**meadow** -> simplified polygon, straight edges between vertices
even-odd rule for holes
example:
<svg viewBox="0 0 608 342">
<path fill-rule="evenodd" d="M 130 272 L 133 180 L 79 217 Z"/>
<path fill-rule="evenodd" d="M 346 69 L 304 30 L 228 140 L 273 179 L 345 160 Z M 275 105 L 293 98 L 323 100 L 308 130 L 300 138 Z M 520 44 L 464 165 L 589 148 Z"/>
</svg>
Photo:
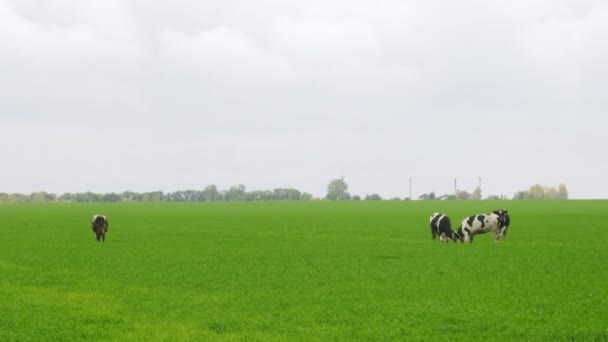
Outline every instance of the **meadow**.
<svg viewBox="0 0 608 342">
<path fill-rule="evenodd" d="M 434 340 L 509 340 L 608 341 L 608 201 L 382 201 L 340 202 L 312 201 L 306 202 L 205 203 L 1 204 L 0 209 L 0 341 L 200 341 L 369 340 L 373 341 Z M 507 239 L 496 244 L 490 234 L 477 236 L 473 244 L 441 244 L 432 241 L 428 220 L 433 211 L 448 213 L 455 227 L 466 216 L 500 208 L 508 208 L 512 220 Z M 96 243 L 89 222 L 94 213 L 106 213 L 111 226 L 105 243 Z"/>
</svg>

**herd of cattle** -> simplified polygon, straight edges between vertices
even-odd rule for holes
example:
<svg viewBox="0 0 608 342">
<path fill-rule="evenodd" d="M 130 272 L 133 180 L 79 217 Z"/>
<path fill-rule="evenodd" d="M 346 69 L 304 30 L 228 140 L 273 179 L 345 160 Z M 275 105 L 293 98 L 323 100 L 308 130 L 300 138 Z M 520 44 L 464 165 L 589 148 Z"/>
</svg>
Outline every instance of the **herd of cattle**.
<svg viewBox="0 0 608 342">
<path fill-rule="evenodd" d="M 499 241 L 502 237 L 507 235 L 507 230 L 510 223 L 510 218 L 507 210 L 502 209 L 498 209 L 489 214 L 483 214 L 475 215 L 465 218 L 457 230 L 452 230 L 450 218 L 442 213 L 434 213 L 430 218 L 430 224 L 433 241 L 439 237 L 440 242 L 444 241 L 449 242 L 450 239 L 455 242 L 472 242 L 475 235 L 489 232 L 493 232 L 495 241 Z M 106 233 L 109 229 L 109 224 L 107 218 L 103 215 L 95 214 L 91 222 L 91 228 L 98 242 L 104 242 Z"/>
<path fill-rule="evenodd" d="M 450 218 L 442 213 L 434 213 L 430 218 L 430 224 L 433 241 L 438 237 L 440 242 L 451 240 L 455 242 L 472 242 L 475 235 L 491 232 L 494 234 L 495 241 L 498 241 L 507 235 L 507 231 L 510 223 L 510 218 L 507 210 L 502 209 L 498 209 L 489 214 L 483 214 L 475 215 L 465 218 L 457 230 L 452 230 Z"/>
</svg>

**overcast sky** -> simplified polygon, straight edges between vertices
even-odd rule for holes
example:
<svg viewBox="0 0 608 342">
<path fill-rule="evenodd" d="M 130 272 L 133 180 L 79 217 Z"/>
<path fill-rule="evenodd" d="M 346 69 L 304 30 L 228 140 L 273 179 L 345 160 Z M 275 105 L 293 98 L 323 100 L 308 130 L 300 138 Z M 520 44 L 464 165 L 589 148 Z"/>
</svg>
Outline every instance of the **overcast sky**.
<svg viewBox="0 0 608 342">
<path fill-rule="evenodd" d="M 344 175 L 351 194 L 377 193 L 384 197 L 408 196 L 408 179 L 412 178 L 413 198 L 430 191 L 440 194 L 453 192 L 455 178 L 461 190 L 473 191 L 482 176 L 482 195 L 508 195 L 537 183 L 548 187 L 566 183 L 571 198 L 608 198 L 608 1 L 520 0 L 511 1 L 293 0 L 152 1 L 148 0 L 0 0 L 0 192 L 108 192 L 201 189 L 212 183 L 223 189 L 242 183 L 250 190 L 293 187 L 322 197 L 330 180 Z"/>
</svg>

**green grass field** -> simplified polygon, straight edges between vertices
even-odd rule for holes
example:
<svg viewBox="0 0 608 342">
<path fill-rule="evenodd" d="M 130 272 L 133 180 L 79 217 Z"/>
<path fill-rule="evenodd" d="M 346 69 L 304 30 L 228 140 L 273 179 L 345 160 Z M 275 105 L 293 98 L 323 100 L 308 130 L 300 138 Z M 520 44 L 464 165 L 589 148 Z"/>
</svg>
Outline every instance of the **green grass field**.
<svg viewBox="0 0 608 342">
<path fill-rule="evenodd" d="M 311 202 L 102 204 L 1 204 L 0 209 L 0 341 L 139 340 L 143 341 L 256 340 L 370 340 L 374 341 L 417 340 L 608 340 L 608 201 L 423 201 L 333 202 L 315 201 Z M 495 244 L 491 234 L 477 236 L 473 244 L 442 245 L 432 242 L 428 220 L 431 213 L 439 211 L 449 214 L 455 227 L 466 216 L 507 207 L 512 221 L 507 240 Z M 89 222 L 94 213 L 106 213 L 111 224 L 105 244 L 95 242 Z"/>
</svg>

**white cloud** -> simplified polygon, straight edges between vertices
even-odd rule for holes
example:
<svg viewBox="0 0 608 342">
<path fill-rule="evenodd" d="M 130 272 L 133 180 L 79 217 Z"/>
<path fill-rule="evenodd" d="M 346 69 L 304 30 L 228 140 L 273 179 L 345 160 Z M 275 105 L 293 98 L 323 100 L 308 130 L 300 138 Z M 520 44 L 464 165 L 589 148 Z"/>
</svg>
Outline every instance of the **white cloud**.
<svg viewBox="0 0 608 342">
<path fill-rule="evenodd" d="M 219 83 L 229 80 L 231 85 L 241 82 L 250 83 L 257 85 L 262 85 L 268 82 L 288 80 L 291 75 L 290 67 L 286 59 L 259 48 L 253 39 L 242 32 L 235 29 L 224 27 L 218 27 L 208 30 L 199 32 L 192 36 L 183 33 L 165 30 L 160 35 L 160 53 L 162 57 L 196 72 L 200 72 L 202 77 L 211 77 Z"/>
<path fill-rule="evenodd" d="M 137 37 L 137 31 L 134 27 L 132 19 L 126 13 L 126 7 L 120 5 L 120 1 L 103 1 L 101 6 L 83 6 L 78 1 L 77 10 L 65 3 L 60 7 L 48 6 L 52 9 L 51 13 L 57 13 L 66 16 L 58 9 L 71 8 L 72 16 L 73 21 L 64 20 L 59 17 L 47 17 L 48 13 L 40 13 L 37 7 L 23 9 L 23 13 L 6 2 L 0 2 L 0 40 L 3 44 L 0 48 L 6 58 L 10 58 L 27 61 L 34 65 L 48 64 L 52 67 L 63 67 L 84 62 L 122 62 L 126 59 L 136 59 L 142 57 L 142 52 Z"/>
</svg>

